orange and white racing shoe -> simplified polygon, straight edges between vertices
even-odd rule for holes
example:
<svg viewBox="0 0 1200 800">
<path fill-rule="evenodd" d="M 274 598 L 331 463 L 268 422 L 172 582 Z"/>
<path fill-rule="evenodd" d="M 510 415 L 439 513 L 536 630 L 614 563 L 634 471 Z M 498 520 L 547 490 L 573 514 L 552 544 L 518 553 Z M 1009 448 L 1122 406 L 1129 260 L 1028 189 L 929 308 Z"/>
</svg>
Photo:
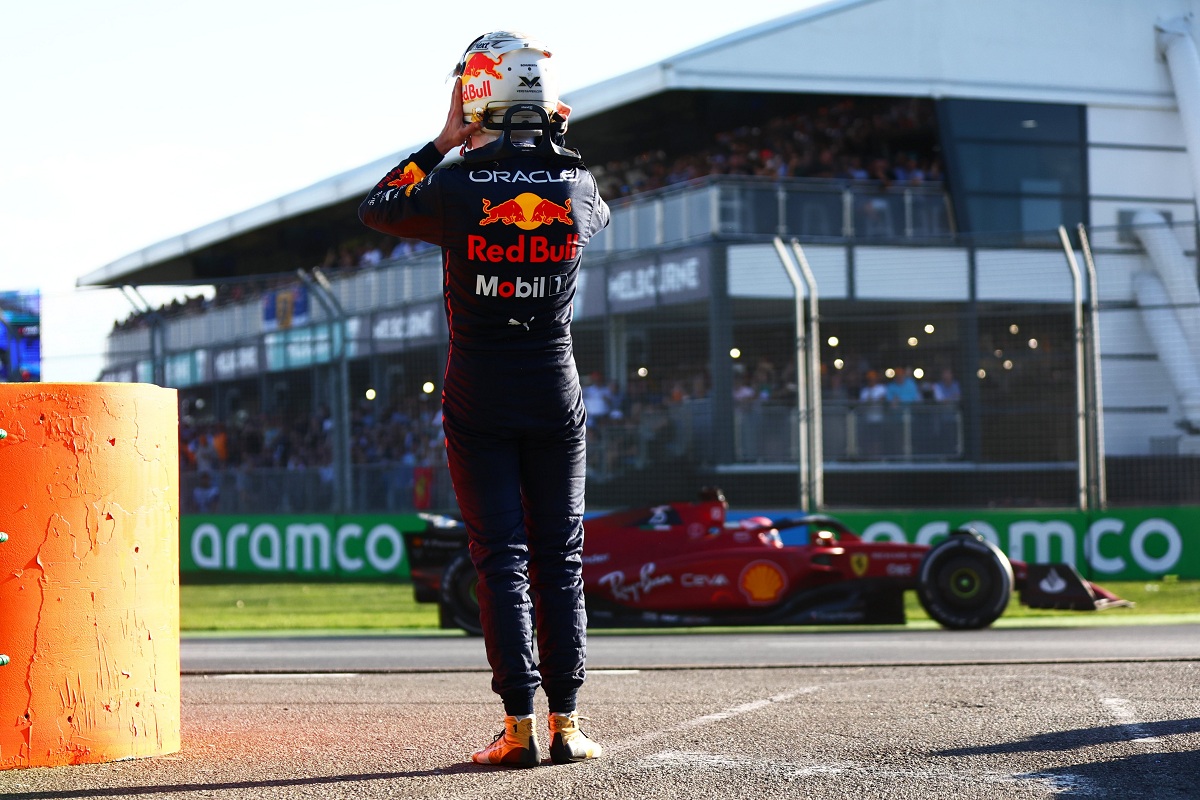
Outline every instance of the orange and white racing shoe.
<svg viewBox="0 0 1200 800">
<path fill-rule="evenodd" d="M 602 746 L 588 737 L 578 726 L 578 721 L 583 718 L 575 711 L 568 713 L 551 713 L 549 719 L 549 728 L 551 736 L 550 753 L 554 764 L 565 764 L 600 758 L 604 752 Z"/>
<path fill-rule="evenodd" d="M 536 719 L 532 716 L 521 719 L 507 715 L 504 719 L 504 731 L 498 733 L 491 744 L 473 754 L 472 761 L 481 764 L 523 768 L 540 765 L 540 753 L 535 728 Z"/>
</svg>

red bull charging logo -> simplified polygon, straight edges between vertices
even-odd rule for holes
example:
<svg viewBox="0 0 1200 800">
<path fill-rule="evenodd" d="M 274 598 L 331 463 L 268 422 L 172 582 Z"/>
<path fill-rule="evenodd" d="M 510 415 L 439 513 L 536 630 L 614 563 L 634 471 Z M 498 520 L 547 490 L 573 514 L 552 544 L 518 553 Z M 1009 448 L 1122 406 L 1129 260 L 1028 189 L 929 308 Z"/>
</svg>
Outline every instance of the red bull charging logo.
<svg viewBox="0 0 1200 800">
<path fill-rule="evenodd" d="M 524 230 L 531 230 L 545 224 L 558 223 L 570 226 L 574 224 L 570 216 L 571 210 L 571 199 L 567 199 L 561 205 L 532 193 L 527 192 L 493 206 L 490 200 L 485 198 L 482 202 L 483 218 L 478 222 L 481 226 L 500 222 L 506 225 L 514 225 Z"/>
<path fill-rule="evenodd" d="M 413 185 L 424 179 L 425 173 L 413 163 L 409 163 L 404 168 L 403 172 L 394 178 L 386 184 L 389 188 L 404 189 L 406 194 L 411 193 Z"/>
<path fill-rule="evenodd" d="M 486 74 L 496 79 L 502 79 L 502 75 L 496 68 L 500 66 L 502 58 L 494 60 L 483 53 L 474 53 L 468 57 L 464 64 L 461 75 L 464 79 L 478 77 L 482 74 Z"/>
</svg>

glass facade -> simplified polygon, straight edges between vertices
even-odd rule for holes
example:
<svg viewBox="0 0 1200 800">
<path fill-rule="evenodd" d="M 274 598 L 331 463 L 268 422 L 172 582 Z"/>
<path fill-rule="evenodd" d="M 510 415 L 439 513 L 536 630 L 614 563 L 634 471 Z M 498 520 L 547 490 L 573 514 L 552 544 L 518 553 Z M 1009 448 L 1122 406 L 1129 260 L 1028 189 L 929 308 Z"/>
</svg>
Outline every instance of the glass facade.
<svg viewBox="0 0 1200 800">
<path fill-rule="evenodd" d="M 978 234 L 1022 232 L 1027 242 L 1044 239 L 1054 243 L 1054 232 L 1060 224 L 1071 228 L 1080 223 L 1087 224 L 1087 191 L 1085 110 L 1082 106 L 953 99 L 939 101 L 938 111 L 942 148 L 959 228 Z"/>
</svg>

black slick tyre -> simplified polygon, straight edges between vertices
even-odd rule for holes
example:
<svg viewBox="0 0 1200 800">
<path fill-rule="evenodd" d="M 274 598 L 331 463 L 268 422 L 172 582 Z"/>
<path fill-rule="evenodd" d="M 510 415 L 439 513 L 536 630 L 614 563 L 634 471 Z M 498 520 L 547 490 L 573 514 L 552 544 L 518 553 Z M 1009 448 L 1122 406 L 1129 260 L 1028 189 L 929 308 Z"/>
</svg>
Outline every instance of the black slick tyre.
<svg viewBox="0 0 1200 800">
<path fill-rule="evenodd" d="M 1005 554 L 974 530 L 955 530 L 947 540 L 933 547 L 924 557 L 919 572 L 918 598 L 925 611 L 944 628 L 961 630 L 985 628 L 1002 615 L 1012 595 L 1014 580 L 1011 563 Z"/>
<path fill-rule="evenodd" d="M 480 609 L 476 593 L 478 579 L 476 571 L 467 550 L 463 549 L 453 557 L 443 572 L 439 605 L 439 619 L 442 627 L 457 627 L 474 636 L 481 636 L 483 632 L 480 620 Z"/>
</svg>

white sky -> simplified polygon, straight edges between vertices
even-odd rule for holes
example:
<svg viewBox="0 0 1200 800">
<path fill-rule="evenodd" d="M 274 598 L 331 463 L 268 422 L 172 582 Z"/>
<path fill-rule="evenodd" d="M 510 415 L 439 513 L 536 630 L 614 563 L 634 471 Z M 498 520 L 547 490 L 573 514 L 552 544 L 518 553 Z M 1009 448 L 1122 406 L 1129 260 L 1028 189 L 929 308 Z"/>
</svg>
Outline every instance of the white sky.
<svg viewBox="0 0 1200 800">
<path fill-rule="evenodd" d="M 449 93 L 446 76 L 466 45 L 482 32 L 498 29 L 522 30 L 544 40 L 554 54 L 564 93 L 630 71 L 721 36 L 817 4 L 817 0 L 744 0 L 714 13 L 679 3 L 611 0 L 596 4 L 468 4 L 453 6 L 395 0 L 217 0 L 188 4 L 152 0 L 64 1 L 6 3 L 0 28 L 0 289 L 40 289 L 43 297 L 43 381 L 91 381 L 99 377 L 106 334 L 133 309 L 117 290 L 75 290 L 76 279 L 134 251 L 425 141 L 440 131 Z M 173 294 L 142 289 L 156 305 Z"/>
</svg>

